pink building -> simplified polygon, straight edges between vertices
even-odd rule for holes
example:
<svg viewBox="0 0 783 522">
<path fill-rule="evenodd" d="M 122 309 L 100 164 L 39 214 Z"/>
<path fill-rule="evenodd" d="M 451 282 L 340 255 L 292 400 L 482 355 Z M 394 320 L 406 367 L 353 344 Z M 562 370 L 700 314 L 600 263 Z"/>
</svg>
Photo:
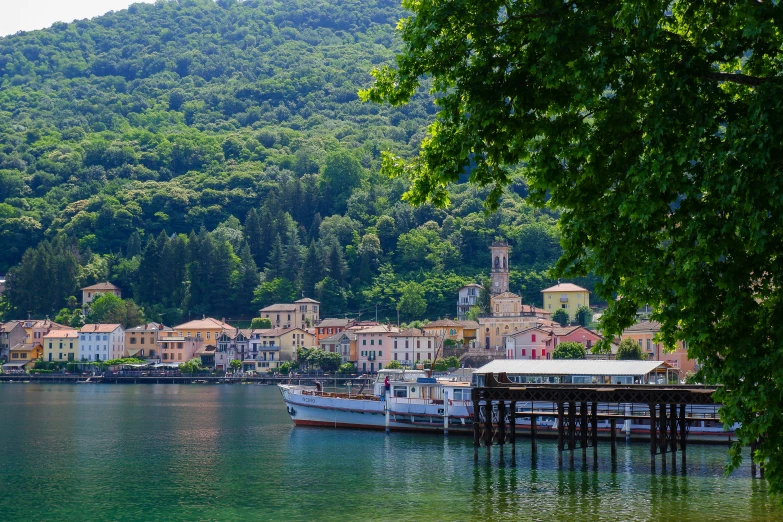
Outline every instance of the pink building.
<svg viewBox="0 0 783 522">
<path fill-rule="evenodd" d="M 580 326 L 561 327 L 557 326 L 547 326 L 539 325 L 505 336 L 506 356 L 510 359 L 549 359 L 559 343 L 564 342 L 576 342 L 582 344 L 588 352 L 602 337 L 596 333 Z"/>
<path fill-rule="evenodd" d="M 392 344 L 390 335 L 399 331 L 397 327 L 382 325 L 376 325 L 363 327 L 358 326 L 347 329 L 357 335 L 357 367 L 360 372 L 368 372 L 373 373 L 386 367 L 391 359 L 391 350 Z"/>
<path fill-rule="evenodd" d="M 510 359 L 547 359 L 551 357 L 552 345 L 554 336 L 550 328 L 542 326 L 535 326 L 512 334 L 506 337 L 506 357 Z"/>
<path fill-rule="evenodd" d="M 604 338 L 596 333 L 581 326 L 570 326 L 564 327 L 554 326 L 552 330 L 555 337 L 555 341 L 553 345 L 553 349 L 561 342 L 577 342 L 583 345 L 588 353 L 596 343 Z"/>
</svg>

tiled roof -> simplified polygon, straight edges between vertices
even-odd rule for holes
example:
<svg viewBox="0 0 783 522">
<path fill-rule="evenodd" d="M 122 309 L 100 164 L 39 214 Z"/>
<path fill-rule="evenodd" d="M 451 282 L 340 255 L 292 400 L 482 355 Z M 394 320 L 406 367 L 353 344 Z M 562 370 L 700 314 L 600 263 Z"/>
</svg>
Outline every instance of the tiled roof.
<svg viewBox="0 0 783 522">
<path fill-rule="evenodd" d="M 562 283 L 540 291 L 542 292 L 585 292 L 590 293 L 587 289 L 571 283 Z"/>
<path fill-rule="evenodd" d="M 529 305 L 524 305 L 523 303 L 522 308 L 523 313 L 531 313 L 542 314 L 551 315 L 551 312 L 546 311 L 546 310 Z"/>
<path fill-rule="evenodd" d="M 19 344 L 11 348 L 10 347 L 10 351 L 29 351 L 34 349 L 38 346 L 41 346 L 41 343 L 22 343 L 24 344 Z"/>
<path fill-rule="evenodd" d="M 197 351 L 196 349 L 195 355 L 203 355 L 214 354 L 216 351 L 216 347 L 213 345 L 202 345 Z"/>
<path fill-rule="evenodd" d="M 449 327 L 453 326 L 464 327 L 459 321 L 448 319 L 441 319 L 429 323 L 423 326 L 423 328 L 442 327 Z"/>
<path fill-rule="evenodd" d="M 499 294 L 492 296 L 493 299 L 500 298 L 520 298 L 520 296 L 514 293 L 510 292 L 506 291 L 508 292 L 503 292 Z"/>
<path fill-rule="evenodd" d="M 296 311 L 298 308 L 298 306 L 294 304 L 274 304 L 261 309 L 260 312 L 279 312 Z"/>
<path fill-rule="evenodd" d="M 303 298 L 296 301 L 294 302 L 297 303 L 307 303 L 320 304 L 320 302 L 310 298 Z"/>
<path fill-rule="evenodd" d="M 82 333 L 108 333 L 112 332 L 118 328 L 123 327 L 119 324 L 85 324 L 79 331 Z"/>
<path fill-rule="evenodd" d="M 45 334 L 43 338 L 78 338 L 79 332 L 75 330 L 52 330 Z"/>
<path fill-rule="evenodd" d="M 552 336 L 552 332 L 551 328 L 546 327 L 536 325 L 538 326 L 533 326 L 508 334 L 508 336 L 513 337 L 523 333 L 528 332 L 532 330 L 540 331 L 548 336 Z"/>
<path fill-rule="evenodd" d="M 253 333 L 259 335 L 263 337 L 277 337 L 285 334 L 294 330 L 305 331 L 300 328 L 274 328 L 272 329 L 263 329 L 253 330 Z"/>
<path fill-rule="evenodd" d="M 553 326 L 552 329 L 555 334 L 559 336 L 563 336 L 568 335 L 581 328 L 581 326 L 564 326 L 566 327 L 558 326 Z"/>
<path fill-rule="evenodd" d="M 135 332 L 158 331 L 173 331 L 173 329 L 160 323 L 155 323 L 151 322 L 144 325 L 140 325 L 127 330 L 125 332 Z"/>
<path fill-rule="evenodd" d="M 476 283 L 470 283 L 460 288 L 460 290 L 473 287 L 482 288 L 482 286 Z"/>
<path fill-rule="evenodd" d="M 409 328 L 401 331 L 390 334 L 390 336 L 397 337 L 419 337 L 424 336 L 424 332 L 419 329 L 415 328 Z"/>
<path fill-rule="evenodd" d="M 384 325 L 374 325 L 372 326 L 359 326 L 348 328 L 352 331 L 358 334 L 375 333 L 387 333 L 400 331 L 397 327 L 393 327 Z"/>
<path fill-rule="evenodd" d="M 116 286 L 109 282 L 102 282 L 104 283 L 99 283 L 89 286 L 83 288 L 80 290 L 120 290 L 120 288 Z"/>
<path fill-rule="evenodd" d="M 464 327 L 462 328 L 471 329 L 477 329 L 480 327 L 478 323 L 479 322 L 468 320 L 464 320 L 460 321 L 457 321 Z"/>
<path fill-rule="evenodd" d="M 356 340 L 357 337 L 356 334 L 348 332 L 340 332 L 321 339 L 319 342 L 325 344 L 331 343 L 335 343 L 339 341 L 344 337 L 348 337 L 349 340 Z"/>
<path fill-rule="evenodd" d="M 212 329 L 217 328 L 229 330 L 235 330 L 232 326 L 222 321 L 212 318 L 205 318 L 198 320 L 193 320 L 183 324 L 173 327 L 177 330 L 185 330 L 189 329 L 193 330 L 200 329 Z"/>
<path fill-rule="evenodd" d="M 661 328 L 661 324 L 656 321 L 642 321 L 631 326 L 623 331 L 623 334 L 637 332 L 659 332 Z"/>
<path fill-rule="evenodd" d="M 321 321 L 317 326 L 318 328 L 325 327 L 347 327 L 350 321 L 348 319 L 332 318 L 326 318 Z"/>
</svg>

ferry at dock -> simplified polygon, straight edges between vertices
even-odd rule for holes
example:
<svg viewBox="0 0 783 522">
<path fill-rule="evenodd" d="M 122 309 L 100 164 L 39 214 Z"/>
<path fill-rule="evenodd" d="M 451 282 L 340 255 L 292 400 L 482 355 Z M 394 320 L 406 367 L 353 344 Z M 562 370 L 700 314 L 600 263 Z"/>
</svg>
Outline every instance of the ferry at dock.
<svg viewBox="0 0 783 522">
<path fill-rule="evenodd" d="M 327 392 L 318 387 L 287 384 L 278 385 L 290 416 L 295 426 L 372 429 L 395 431 L 415 431 L 459 433 L 473 433 L 474 410 L 471 395 L 472 386 L 482 386 L 486 373 L 481 368 L 473 374 L 471 382 L 455 377 L 431 377 L 429 372 L 420 370 L 383 370 L 378 373 L 371 389 L 354 392 Z M 733 439 L 735 426 L 725 431 L 719 419 L 719 406 L 695 406 L 688 406 L 689 425 L 688 440 L 692 442 L 717 443 L 730 443 Z M 621 415 L 625 420 L 617 424 L 618 436 L 634 441 L 649 441 L 648 405 L 638 404 L 599 404 L 599 414 Z M 531 415 L 535 413 L 538 436 L 556 437 L 557 433 L 557 408 L 554 403 L 517 403 L 516 433 L 523 436 L 531 430 Z M 574 384 L 596 382 L 588 375 L 577 375 L 555 379 L 544 375 L 528 376 L 522 374 L 511 377 L 521 382 L 563 384 Z M 610 421 L 601 419 L 598 426 L 599 438 L 609 438 L 611 433 Z M 618 385 L 629 377 L 615 377 Z M 648 378 L 647 383 L 654 384 L 654 378 Z M 387 377 L 389 382 L 388 394 L 385 385 Z M 586 373 L 582 364 L 578 372 Z M 491 373 L 495 365 L 486 367 Z"/>
</svg>

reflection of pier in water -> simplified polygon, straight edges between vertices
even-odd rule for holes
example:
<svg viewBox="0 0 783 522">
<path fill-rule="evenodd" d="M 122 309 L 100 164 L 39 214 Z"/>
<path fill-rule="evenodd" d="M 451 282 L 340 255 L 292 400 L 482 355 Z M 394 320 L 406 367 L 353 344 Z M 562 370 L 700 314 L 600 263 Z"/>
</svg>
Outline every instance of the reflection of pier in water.
<svg viewBox="0 0 783 522">
<path fill-rule="evenodd" d="M 474 459 L 478 459 L 478 449 L 483 443 L 487 450 L 494 444 L 499 445 L 502 452 L 504 444 L 510 444 L 513 456 L 516 450 L 516 419 L 522 416 L 530 418 L 531 449 L 535 454 L 537 445 L 537 421 L 539 417 L 555 417 L 557 421 L 558 459 L 562 463 L 563 452 L 569 449 L 571 461 L 577 448 L 581 448 L 585 460 L 588 447 L 592 447 L 595 460 L 597 456 L 599 420 L 609 421 L 612 459 L 616 454 L 617 420 L 648 419 L 650 424 L 650 465 L 655 467 L 656 455 L 660 454 L 665 467 L 667 453 L 671 453 L 672 466 L 676 468 L 676 452 L 680 451 L 683 470 L 686 464 L 686 445 L 690 422 L 704 418 L 687 411 L 687 406 L 715 405 L 712 397 L 715 387 L 673 385 L 667 386 L 642 385 L 522 384 L 511 382 L 503 372 L 496 376 L 487 373 L 486 386 L 472 389 L 473 413 Z M 635 412 L 632 416 L 618 406 L 613 412 L 604 408 L 599 413 L 599 405 L 627 405 L 642 404 L 647 406 L 646 414 Z M 530 411 L 518 412 L 517 403 L 546 403 L 556 406 L 556 411 L 538 410 L 533 406 Z"/>
</svg>

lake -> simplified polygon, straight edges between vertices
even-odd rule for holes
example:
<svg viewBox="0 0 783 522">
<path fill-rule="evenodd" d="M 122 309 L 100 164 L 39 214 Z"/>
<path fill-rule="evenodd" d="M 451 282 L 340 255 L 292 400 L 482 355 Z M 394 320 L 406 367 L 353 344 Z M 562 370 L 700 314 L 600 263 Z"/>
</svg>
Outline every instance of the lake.
<svg viewBox="0 0 783 522">
<path fill-rule="evenodd" d="M 0 520 L 106 520 L 129 521 L 168 520 L 600 520 L 783 520 L 783 508 L 768 494 L 764 480 L 751 480 L 748 463 L 728 478 L 723 475 L 726 447 L 689 445 L 687 469 L 650 471 L 648 444 L 621 444 L 613 465 L 607 445 L 599 446 L 599 460 L 594 464 L 591 449 L 584 465 L 579 451 L 575 463 L 558 466 L 555 441 L 540 440 L 537 456 L 532 458 L 527 439 L 519 439 L 515 463 L 508 448 L 502 459 L 496 447 L 488 457 L 483 447 L 475 464 L 471 437 L 392 433 L 293 427 L 276 387 L 253 385 L 87 385 L 0 383 Z"/>
</svg>

